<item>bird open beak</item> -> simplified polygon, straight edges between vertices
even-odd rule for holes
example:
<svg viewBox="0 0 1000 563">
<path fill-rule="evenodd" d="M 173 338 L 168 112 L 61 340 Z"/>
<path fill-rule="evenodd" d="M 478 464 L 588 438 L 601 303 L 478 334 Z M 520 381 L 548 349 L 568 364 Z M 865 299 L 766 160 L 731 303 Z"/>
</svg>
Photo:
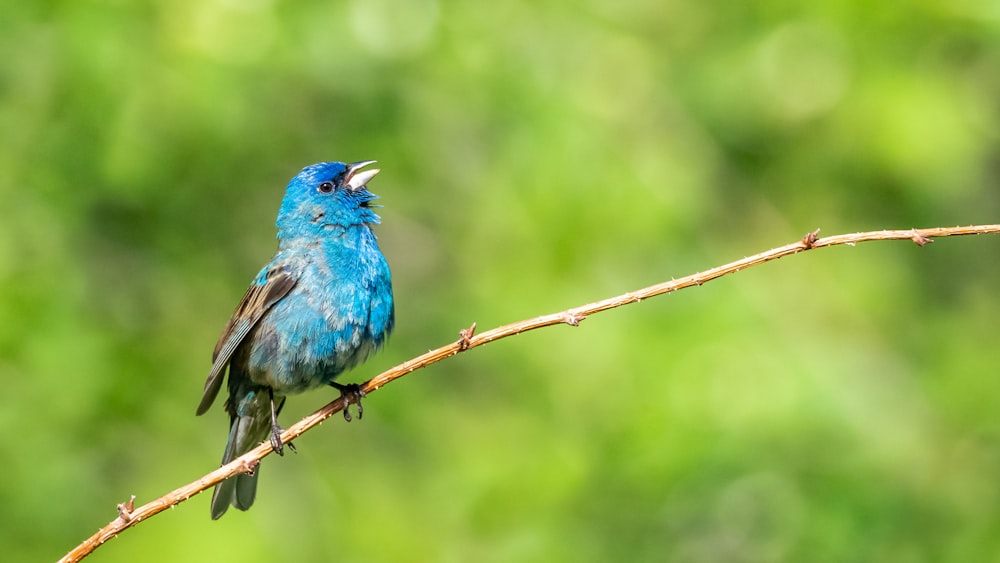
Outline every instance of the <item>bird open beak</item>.
<svg viewBox="0 0 1000 563">
<path fill-rule="evenodd" d="M 362 161 L 349 164 L 346 177 L 346 183 L 351 190 L 357 190 L 365 187 L 368 181 L 381 171 L 378 169 L 373 169 L 361 171 L 361 169 L 376 162 L 372 160 L 370 161 Z"/>
</svg>

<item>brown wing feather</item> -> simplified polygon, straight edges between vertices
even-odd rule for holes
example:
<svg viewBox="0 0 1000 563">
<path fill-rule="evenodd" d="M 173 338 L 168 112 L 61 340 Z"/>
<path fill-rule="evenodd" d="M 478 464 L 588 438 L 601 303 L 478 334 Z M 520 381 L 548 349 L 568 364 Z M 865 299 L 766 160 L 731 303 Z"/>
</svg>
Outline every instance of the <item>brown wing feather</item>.
<svg viewBox="0 0 1000 563">
<path fill-rule="evenodd" d="M 268 272 L 264 285 L 251 285 L 224 329 L 213 351 L 213 364 L 205 385 L 203 396 L 196 413 L 200 415 L 207 411 L 217 396 L 223 380 L 222 374 L 228 364 L 233 353 L 250 331 L 271 307 L 289 293 L 296 283 L 296 278 L 284 269 L 275 269 Z"/>
</svg>

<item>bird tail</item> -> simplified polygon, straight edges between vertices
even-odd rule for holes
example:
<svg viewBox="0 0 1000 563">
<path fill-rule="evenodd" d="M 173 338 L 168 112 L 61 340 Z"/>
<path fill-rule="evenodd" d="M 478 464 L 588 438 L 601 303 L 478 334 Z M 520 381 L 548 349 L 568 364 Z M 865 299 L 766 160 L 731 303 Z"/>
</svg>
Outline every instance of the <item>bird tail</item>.
<svg viewBox="0 0 1000 563">
<path fill-rule="evenodd" d="M 252 449 L 266 437 L 270 427 L 270 405 L 265 399 L 263 408 L 249 408 L 247 414 L 232 416 L 229 436 L 222 460 L 223 466 Z M 240 473 L 217 484 L 214 490 L 211 503 L 211 519 L 219 519 L 231 505 L 240 510 L 247 510 L 254 503 L 260 467 L 259 463 L 252 473 Z"/>
</svg>

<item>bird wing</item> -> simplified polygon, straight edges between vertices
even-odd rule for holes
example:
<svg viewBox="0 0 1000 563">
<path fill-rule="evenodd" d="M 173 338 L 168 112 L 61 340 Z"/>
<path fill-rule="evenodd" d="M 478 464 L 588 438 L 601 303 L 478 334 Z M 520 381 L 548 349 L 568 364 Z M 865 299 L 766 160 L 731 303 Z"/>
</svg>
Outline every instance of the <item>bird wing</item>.
<svg viewBox="0 0 1000 563">
<path fill-rule="evenodd" d="M 198 416 L 207 411 L 217 396 L 223 380 L 222 375 L 234 352 L 251 330 L 271 307 L 287 295 L 296 283 L 297 277 L 282 266 L 266 270 L 266 275 L 259 276 L 257 281 L 250 286 L 222 333 L 213 352 L 213 364 L 205 385 L 203 396 L 197 410 Z"/>
</svg>

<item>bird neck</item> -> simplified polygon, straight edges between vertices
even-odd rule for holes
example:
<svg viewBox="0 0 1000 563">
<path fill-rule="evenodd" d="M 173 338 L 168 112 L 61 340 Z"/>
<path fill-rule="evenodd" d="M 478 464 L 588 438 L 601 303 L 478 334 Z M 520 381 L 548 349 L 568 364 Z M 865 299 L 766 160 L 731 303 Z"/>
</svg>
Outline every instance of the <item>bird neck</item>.
<svg viewBox="0 0 1000 563">
<path fill-rule="evenodd" d="M 328 255 L 354 254 L 376 248 L 375 235 L 368 224 L 344 225 L 325 225 L 316 232 L 298 233 L 294 234 L 279 232 L 279 250 L 319 250 Z"/>
</svg>

